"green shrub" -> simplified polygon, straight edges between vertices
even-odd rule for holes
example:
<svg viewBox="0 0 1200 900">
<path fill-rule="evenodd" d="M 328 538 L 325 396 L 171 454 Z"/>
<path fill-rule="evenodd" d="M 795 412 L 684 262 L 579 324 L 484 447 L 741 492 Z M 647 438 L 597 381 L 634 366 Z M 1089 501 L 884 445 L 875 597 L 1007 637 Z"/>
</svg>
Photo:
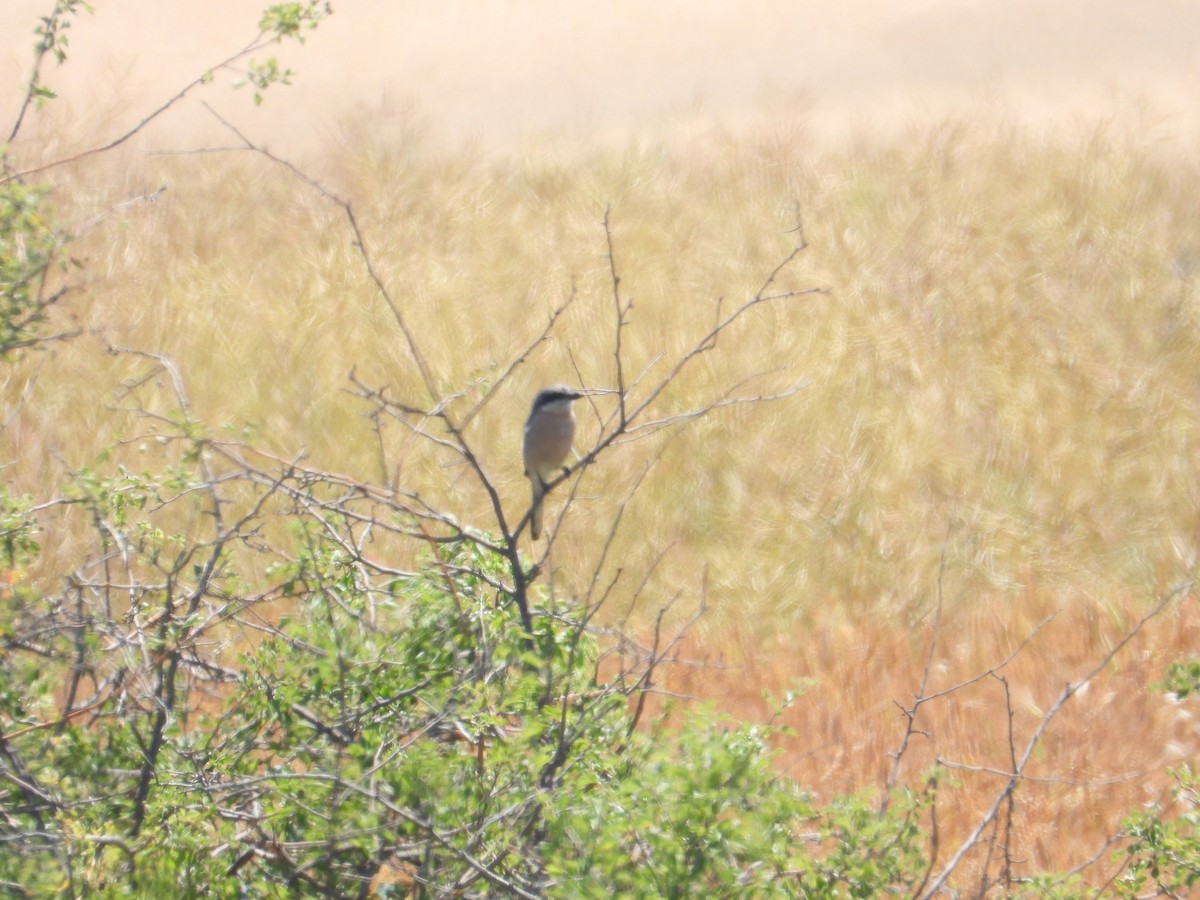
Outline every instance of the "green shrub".
<svg viewBox="0 0 1200 900">
<path fill-rule="evenodd" d="M 444 547 L 426 569 L 368 591 L 359 566 L 312 522 L 299 522 L 291 560 L 272 571 L 277 597 L 289 596 L 293 611 L 272 625 L 255 616 L 255 598 L 230 593 L 239 552 L 225 547 L 217 578 L 202 585 L 177 548 L 165 570 L 161 545 L 145 536 L 164 533 L 144 518 L 163 514 L 162 485 L 138 482 L 157 503 L 115 504 L 129 478 L 88 478 L 90 501 L 147 574 L 142 599 L 108 617 L 100 603 L 66 616 L 65 597 L 43 598 L 7 624 L 12 639 L 0 667 L 8 721 L 31 723 L 8 731 L 3 747 L 17 777 L 0 786 L 7 852 L 0 857 L 0 881 L 34 892 L 64 890 L 73 895 L 203 893 L 216 896 L 359 895 L 380 872 L 406 863 L 431 897 L 445 891 L 572 896 L 763 896 L 868 896 L 911 888 L 923 866 L 912 804 L 881 818 L 862 801 L 840 801 L 822 812 L 797 785 L 776 777 L 764 728 L 729 724 L 702 710 L 661 718 L 650 728 L 635 728 L 637 679 L 598 677 L 598 644 L 570 614 L 536 614 L 532 645 L 526 638 L 514 602 L 492 586 L 504 578 L 506 558 L 466 543 Z M 36 668 L 60 675 L 72 660 L 98 684 L 94 699 L 52 714 L 49 682 L 35 692 L 23 631 L 52 623 Z M 258 621 L 262 633 L 229 662 L 221 658 L 231 625 L 204 625 L 221 608 L 241 627 Z M 148 622 L 154 609 L 178 609 L 199 590 L 205 599 L 168 629 Z M 127 645 L 141 645 L 142 666 L 120 667 L 105 652 L 117 635 Z"/>
</svg>

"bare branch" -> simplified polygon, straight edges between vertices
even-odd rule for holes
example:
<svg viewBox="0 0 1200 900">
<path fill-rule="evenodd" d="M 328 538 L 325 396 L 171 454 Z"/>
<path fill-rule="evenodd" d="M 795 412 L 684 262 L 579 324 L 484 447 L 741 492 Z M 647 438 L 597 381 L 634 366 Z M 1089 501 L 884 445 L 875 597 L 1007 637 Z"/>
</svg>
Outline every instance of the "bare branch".
<svg viewBox="0 0 1200 900">
<path fill-rule="evenodd" d="M 404 338 L 409 352 L 417 366 L 429 397 L 435 404 L 442 401 L 432 372 L 400 305 L 395 301 L 375 265 L 356 215 L 350 203 L 284 158 L 280 157 L 252 141 L 238 129 L 206 104 L 213 116 L 241 140 L 244 149 L 262 156 L 282 167 L 317 191 L 320 195 L 341 208 L 354 236 L 354 244 L 378 293 L 390 310 Z"/>
<path fill-rule="evenodd" d="M 128 141 L 197 88 L 210 82 L 213 71 L 231 68 L 238 61 L 270 45 L 275 40 L 261 32 L 257 37 L 244 47 L 207 71 L 192 80 L 127 130 L 103 144 L 80 152 L 68 157 L 41 164 L 25 170 L 0 176 L 0 185 L 15 180 L 19 180 L 113 150 Z"/>
<path fill-rule="evenodd" d="M 991 805 L 937 877 L 933 879 L 922 896 L 928 899 L 938 893 L 966 854 L 976 844 L 984 830 L 993 822 L 1001 807 L 1024 778 L 1024 770 L 1047 729 L 1067 702 L 1082 688 L 1108 667 L 1117 654 L 1137 635 L 1148 622 L 1160 614 L 1173 600 L 1191 589 L 1192 582 L 1189 580 L 1166 593 L 1078 682 L 1066 684 L 1056 700 L 1042 717 L 1026 743 L 1013 771 Z"/>
</svg>

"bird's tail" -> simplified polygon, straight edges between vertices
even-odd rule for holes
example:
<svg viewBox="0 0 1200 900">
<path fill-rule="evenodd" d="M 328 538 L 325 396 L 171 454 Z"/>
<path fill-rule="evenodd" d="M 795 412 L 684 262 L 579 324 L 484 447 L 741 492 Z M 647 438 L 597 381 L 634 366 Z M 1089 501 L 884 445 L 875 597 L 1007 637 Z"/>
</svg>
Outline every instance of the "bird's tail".
<svg viewBox="0 0 1200 900">
<path fill-rule="evenodd" d="M 543 503 L 544 489 L 539 477 L 535 473 L 531 479 L 532 491 L 532 499 L 530 529 L 531 538 L 536 541 L 540 538 L 543 525 Z"/>
</svg>

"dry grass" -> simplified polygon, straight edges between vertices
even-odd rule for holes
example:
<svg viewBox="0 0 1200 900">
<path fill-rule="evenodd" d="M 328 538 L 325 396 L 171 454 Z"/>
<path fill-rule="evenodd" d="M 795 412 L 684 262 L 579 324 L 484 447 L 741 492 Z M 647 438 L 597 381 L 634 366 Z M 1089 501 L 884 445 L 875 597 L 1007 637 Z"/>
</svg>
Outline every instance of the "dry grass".
<svg viewBox="0 0 1200 900">
<path fill-rule="evenodd" d="M 764 723 L 777 713 L 786 690 L 802 688 L 801 697 L 776 720 L 790 730 L 776 742 L 781 771 L 809 787 L 818 798 L 863 791 L 877 803 L 906 726 L 901 706 L 911 708 L 927 661 L 931 628 L 904 629 L 887 620 L 850 621 L 840 609 L 817 613 L 764 646 L 733 625 L 720 646 L 687 647 L 691 665 L 673 668 L 667 684 L 673 691 L 718 699 L 719 707 L 741 718 Z M 1200 609 L 1192 597 L 1178 614 L 1156 623 L 1126 648 L 1113 666 L 1064 707 L 1047 732 L 1015 796 L 1011 849 L 1016 875 L 1071 869 L 1101 854 L 1124 817 L 1154 801 L 1171 809 L 1173 781 L 1165 769 L 1193 761 L 1198 738 L 1194 711 L 1148 689 L 1169 662 L 1193 654 L 1200 638 Z M 1068 681 L 1079 681 L 1132 625 L 1133 602 L 1117 620 L 1084 603 L 1062 608 L 1053 597 L 1029 593 L 1001 611 L 984 607 L 960 611 L 939 633 L 927 695 L 967 682 L 1009 657 L 1038 625 L 1037 615 L 1054 616 L 1014 660 L 995 676 L 921 706 L 915 722 L 917 732 L 902 759 L 898 782 L 919 791 L 937 759 L 949 765 L 938 783 L 939 864 L 944 864 L 1005 786 L 1004 776 Z M 1098 884 L 1114 872 L 1113 849 L 1084 874 L 1089 883 Z M 955 882 L 965 887 L 983 859 L 981 848 Z"/>
<path fill-rule="evenodd" d="M 817 154 L 799 127 L 591 154 L 539 146 L 518 157 L 432 150 L 412 123 L 377 131 L 355 122 L 311 171 L 355 205 L 379 271 L 411 318 L 444 391 L 490 380 L 574 286 L 579 298 L 557 330 L 468 433 L 514 512 L 528 500 L 518 458 L 520 421 L 538 384 L 567 380 L 611 387 L 611 287 L 600 220 L 610 204 L 622 286 L 636 302 L 627 347 L 632 372 L 691 342 L 713 322 L 719 298 L 747 297 L 792 246 L 798 210 L 810 245 L 786 286 L 828 285 L 832 294 L 764 312 L 703 359 L 663 402 L 665 409 L 687 406 L 754 371 L 764 391 L 807 377 L 810 386 L 790 401 L 728 411 L 659 444 L 624 444 L 588 472 L 556 553 L 560 593 L 580 591 L 635 475 L 653 461 L 652 475 L 625 507 L 612 567 L 638 574 L 669 547 L 641 602 L 647 612 L 678 590 L 695 599 L 705 570 L 710 613 L 690 636 L 689 655 L 733 667 L 675 668 L 672 685 L 753 719 L 768 715 L 760 693 L 812 678 L 812 689 L 785 717 L 797 734 L 782 743 L 782 766 L 822 795 L 880 786 L 903 726 L 894 703 L 910 703 L 923 669 L 939 578 L 946 606 L 931 686 L 939 689 L 997 664 L 1050 612 L 1057 616 L 1007 670 L 1018 741 L 1066 683 L 1090 667 L 1158 594 L 1188 574 L 1198 548 L 1200 321 L 1191 275 L 1200 252 L 1200 176 L 1193 162 L 1149 150 L 1133 135 L 1110 131 L 1073 142 L 967 123 Z M 371 481 L 397 477 L 465 519 L 486 524 L 486 500 L 465 471 L 438 466 L 408 434 L 386 433 L 384 462 L 360 403 L 346 393 L 348 372 L 421 400 L 415 369 L 361 265 L 339 211 L 277 167 L 253 156 L 126 156 L 57 174 L 62 213 L 80 222 L 119 199 L 168 184 L 162 200 L 108 217 L 78 247 L 88 285 L 68 309 L 92 334 L 6 371 L 7 410 L 28 393 L 0 437 L 9 483 L 42 497 L 59 489 L 65 468 L 89 464 L 101 449 L 141 428 L 114 408 L 114 390 L 139 364 L 107 353 L 104 342 L 170 354 L 182 367 L 199 417 L 290 457 L 304 447 L 313 463 Z M 1166 663 L 1198 645 L 1196 602 L 1190 598 L 1147 631 L 1054 725 L 1036 769 L 1054 784 L 1025 784 L 1018 795 L 1020 852 L 1032 866 L 1068 867 L 1096 852 L 1124 812 L 1165 793 L 1164 764 L 1194 756 L 1200 735 L 1182 710 L 1146 690 Z M 913 783 L 935 756 L 1005 769 L 1009 743 L 1002 689 L 991 679 L 928 708 L 929 740 L 918 739 L 901 775 Z M 960 772 L 961 787 L 942 786 L 945 847 L 997 789 L 994 776 Z M 69 534 L 46 535 L 48 573 L 70 554 Z M 155 452 L 133 439 L 124 457 Z"/>
</svg>

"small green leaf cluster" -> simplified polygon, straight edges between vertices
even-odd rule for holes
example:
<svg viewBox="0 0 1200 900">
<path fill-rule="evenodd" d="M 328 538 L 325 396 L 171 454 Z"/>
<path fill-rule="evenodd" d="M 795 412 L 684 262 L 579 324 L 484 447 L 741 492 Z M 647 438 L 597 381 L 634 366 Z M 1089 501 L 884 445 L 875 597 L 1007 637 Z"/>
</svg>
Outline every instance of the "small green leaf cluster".
<svg viewBox="0 0 1200 900">
<path fill-rule="evenodd" d="M 331 3 L 326 0 L 304 0 L 304 2 L 290 2 L 273 4 L 264 11 L 259 27 L 262 32 L 272 35 L 277 39 L 294 38 L 303 42 L 305 31 L 315 29 L 323 19 L 332 14 Z"/>
<path fill-rule="evenodd" d="M 59 254 L 61 239 L 52 227 L 46 209 L 45 189 L 10 180 L 0 183 L 0 357 L 35 342 L 39 326 L 44 320 L 47 308 L 54 298 L 47 294 L 46 273 Z"/>
<path fill-rule="evenodd" d="M 256 106 L 263 102 L 263 92 L 273 84 L 279 84 L 290 85 L 294 74 L 293 70 L 281 67 L 277 59 L 272 57 L 262 62 L 249 62 L 246 69 L 244 82 L 253 85 L 255 89 L 253 100 Z"/>
<path fill-rule="evenodd" d="M 1185 805 L 1185 811 L 1177 817 L 1165 818 L 1160 809 L 1152 809 L 1126 820 L 1124 830 L 1131 841 L 1125 850 L 1126 868 L 1116 885 L 1122 897 L 1159 896 L 1193 896 L 1200 887 L 1200 783 L 1190 768 L 1185 767 L 1177 773 L 1176 802 Z"/>
<path fill-rule="evenodd" d="M 71 25 L 70 16 L 77 15 L 79 11 L 93 12 L 91 4 L 82 0 L 56 0 L 53 11 L 49 15 L 41 17 L 34 33 L 38 38 L 36 49 L 39 54 L 49 53 L 55 57 L 57 63 L 62 64 L 66 59 L 66 52 L 69 45 L 68 31 Z"/>
<path fill-rule="evenodd" d="M 66 61 L 69 44 L 69 32 L 72 22 L 70 17 L 76 15 L 81 11 L 92 12 L 94 7 L 84 0 L 56 0 L 53 10 L 49 15 L 40 17 L 34 32 L 36 38 L 35 53 L 38 60 L 47 55 L 52 55 L 59 65 Z M 51 88 L 41 83 L 38 73 L 38 67 L 35 65 L 35 73 L 29 86 L 29 99 L 39 106 L 48 100 L 54 99 L 58 95 Z"/>
<path fill-rule="evenodd" d="M 40 549 L 37 537 L 37 526 L 31 511 L 32 505 L 32 498 L 28 496 L 14 496 L 6 489 L 0 486 L 0 566 L 10 572 L 28 564 L 36 556 Z"/>
<path fill-rule="evenodd" d="M 1170 664 L 1167 668 L 1164 680 L 1156 686 L 1159 690 L 1169 693 L 1179 700 L 1183 700 L 1192 695 L 1200 693 L 1200 658 L 1193 658 L 1187 661 L 1178 661 Z"/>
<path fill-rule="evenodd" d="M 293 39 L 301 43 L 305 42 L 305 32 L 317 28 L 322 20 L 332 14 L 331 4 L 326 0 L 305 0 L 305 2 L 292 2 L 273 4 L 265 10 L 259 24 L 261 35 L 277 43 L 287 39 Z M 260 62 L 251 61 L 247 63 L 243 80 L 239 84 L 251 84 L 255 89 L 252 101 L 258 106 L 264 101 L 263 91 L 275 84 L 291 85 L 295 73 L 292 69 L 281 66 L 276 58 L 272 57 Z"/>
</svg>

